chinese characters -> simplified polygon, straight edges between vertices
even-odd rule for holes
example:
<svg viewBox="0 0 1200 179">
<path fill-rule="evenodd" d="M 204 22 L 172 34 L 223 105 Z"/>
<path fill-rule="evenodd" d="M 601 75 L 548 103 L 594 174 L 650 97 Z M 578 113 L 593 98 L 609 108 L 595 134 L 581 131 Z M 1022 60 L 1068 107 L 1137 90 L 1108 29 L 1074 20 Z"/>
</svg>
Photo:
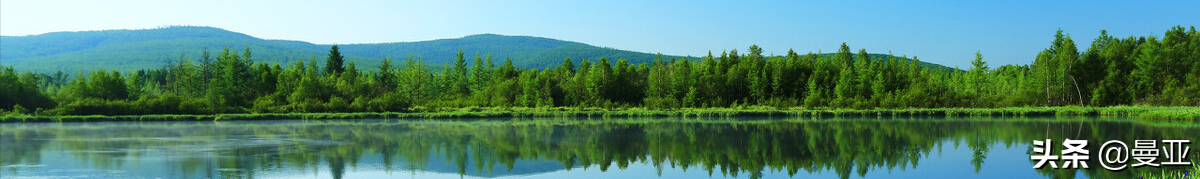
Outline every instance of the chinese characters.
<svg viewBox="0 0 1200 179">
<path fill-rule="evenodd" d="M 1191 140 L 1163 140 L 1159 141 L 1153 140 L 1135 140 L 1133 150 L 1124 141 L 1111 140 L 1102 144 L 1099 153 L 1100 164 L 1106 169 L 1114 171 L 1122 170 L 1128 167 L 1142 167 L 1147 166 L 1154 167 L 1180 165 L 1178 166 L 1189 166 L 1193 164 L 1185 158 L 1190 150 L 1189 144 Z M 1091 159 L 1087 148 L 1088 140 L 1079 140 L 1065 139 L 1062 143 L 1063 149 L 1060 151 L 1061 155 L 1054 155 L 1053 139 L 1034 140 L 1034 154 L 1029 158 L 1038 162 L 1032 167 L 1039 169 L 1049 166 L 1051 168 L 1065 168 L 1069 169 L 1090 168 L 1086 162 Z M 1159 156 L 1165 157 L 1165 161 L 1159 161 Z M 1133 158 L 1132 165 L 1130 160 L 1131 156 Z M 1061 161 L 1061 165 L 1057 164 Z"/>
</svg>

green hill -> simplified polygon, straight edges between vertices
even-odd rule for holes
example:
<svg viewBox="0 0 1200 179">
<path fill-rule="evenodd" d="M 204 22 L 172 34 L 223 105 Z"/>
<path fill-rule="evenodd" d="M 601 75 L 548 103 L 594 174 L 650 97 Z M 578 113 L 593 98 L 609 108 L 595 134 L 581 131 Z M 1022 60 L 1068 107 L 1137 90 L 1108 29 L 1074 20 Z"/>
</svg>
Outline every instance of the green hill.
<svg viewBox="0 0 1200 179">
<path fill-rule="evenodd" d="M 446 39 L 416 42 L 383 43 L 371 44 L 354 44 L 338 45 L 343 53 L 375 59 L 391 58 L 395 60 L 402 60 L 407 58 L 410 53 L 432 65 L 451 64 L 455 58 L 455 54 L 460 49 L 466 53 L 468 64 L 472 61 L 475 55 L 485 56 L 490 54 L 496 63 L 502 63 L 505 58 L 511 58 L 516 66 L 521 67 L 542 68 L 556 66 L 568 57 L 577 62 L 582 59 L 597 60 L 602 57 L 615 61 L 617 59 L 626 59 L 634 63 L 649 62 L 655 59 L 655 54 L 637 52 L 592 46 L 587 44 L 546 38 L 526 36 L 510 36 L 491 34 L 478 34 L 455 39 Z M 682 58 L 678 56 L 664 56 L 664 58 Z"/>
<path fill-rule="evenodd" d="M 160 67 L 170 61 L 179 59 L 181 54 L 194 61 L 201 56 L 201 50 L 207 48 L 214 56 L 226 46 L 240 55 L 242 49 L 249 46 L 253 53 L 252 59 L 258 61 L 286 63 L 313 58 L 323 62 L 330 44 L 314 44 L 300 41 L 268 40 L 217 28 L 180 26 L 155 29 L 133 30 L 113 30 L 70 32 L 58 32 L 27 36 L 0 36 L 0 65 L 11 65 L 18 69 L 40 72 L 65 71 L 70 72 L 95 69 L 131 70 Z M 363 68 L 377 67 L 381 59 L 390 57 L 394 60 L 406 60 L 410 54 L 434 66 L 453 62 L 455 53 L 460 49 L 467 53 L 468 63 L 473 59 L 475 54 L 484 55 L 491 54 L 496 63 L 502 63 L 505 58 L 511 58 L 518 67 L 542 68 L 557 65 L 567 56 L 575 60 L 586 59 L 595 60 L 603 56 L 613 60 L 623 58 L 635 63 L 654 60 L 654 54 L 629 51 L 592 46 L 587 44 L 539 37 L 481 34 L 459 38 L 412 42 L 364 44 L 340 44 L 343 55 Z M 666 59 L 679 56 L 665 56 Z"/>
<path fill-rule="evenodd" d="M 320 62 L 326 57 L 330 44 L 315 44 L 299 41 L 261 39 L 244 34 L 211 27 L 178 26 L 156 29 L 83 31 L 79 32 L 57 32 L 26 36 L 0 36 L 0 65 L 12 66 L 21 71 L 50 72 L 58 71 L 73 72 L 98 69 L 131 70 L 161 67 L 169 61 L 178 60 L 181 55 L 193 60 L 200 59 L 202 49 L 208 49 L 214 57 L 225 47 L 229 47 L 232 52 L 240 54 L 242 49 L 248 46 L 253 52 L 252 59 L 257 61 L 287 63 L 315 58 Z M 633 63 L 651 62 L 655 58 L 654 54 L 599 47 L 581 43 L 540 37 L 481 34 L 459 38 L 412 42 L 361 44 L 339 44 L 341 51 L 348 60 L 356 63 L 360 69 L 376 68 L 382 59 L 389 58 L 398 61 L 407 59 L 410 54 L 425 61 L 433 68 L 438 68 L 442 65 L 452 63 L 459 49 L 465 52 L 470 64 L 475 55 L 491 55 L 496 63 L 502 63 L 505 58 L 511 58 L 516 66 L 528 68 L 542 68 L 556 66 L 569 57 L 577 62 L 582 59 L 596 60 L 604 56 L 614 62 L 618 59 L 626 59 Z M 940 65 L 925 63 L 926 67 L 945 67 Z M 665 59 L 682 57 L 665 55 Z"/>
</svg>

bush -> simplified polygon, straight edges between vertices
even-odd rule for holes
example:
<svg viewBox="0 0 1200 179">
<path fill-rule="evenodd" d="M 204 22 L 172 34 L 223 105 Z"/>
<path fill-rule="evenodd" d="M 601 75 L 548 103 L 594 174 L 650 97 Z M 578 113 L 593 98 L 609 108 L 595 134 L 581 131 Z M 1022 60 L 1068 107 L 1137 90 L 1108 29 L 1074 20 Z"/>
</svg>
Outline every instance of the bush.
<svg viewBox="0 0 1200 179">
<path fill-rule="evenodd" d="M 329 101 L 325 106 L 328 112 L 347 112 L 347 109 L 351 107 L 350 106 L 348 102 L 344 99 L 340 97 L 331 97 Z"/>
<path fill-rule="evenodd" d="M 107 100 L 92 98 L 86 98 L 69 102 L 58 107 L 62 114 L 71 115 L 114 115 L 133 114 L 132 106 L 126 100 Z"/>
<path fill-rule="evenodd" d="M 384 96 L 373 99 L 369 101 L 368 105 L 371 111 L 381 112 L 388 111 L 406 111 L 409 106 L 408 100 L 406 99 L 399 98 L 394 95 L 389 94 Z"/>
<path fill-rule="evenodd" d="M 26 109 L 19 104 L 15 104 L 14 106 L 13 104 L 12 110 L 10 113 L 10 114 L 15 115 L 22 115 L 27 113 L 27 109 Z"/>
<path fill-rule="evenodd" d="M 650 97 L 644 99 L 645 107 L 649 109 L 674 109 L 679 108 L 678 101 L 672 98 L 656 97 Z"/>
<path fill-rule="evenodd" d="M 259 98 L 254 101 L 252 108 L 249 110 L 254 113 L 262 113 L 279 112 L 283 112 L 277 107 L 278 105 L 275 101 L 275 100 L 269 98 L 263 97 L 264 98 Z"/>
</svg>

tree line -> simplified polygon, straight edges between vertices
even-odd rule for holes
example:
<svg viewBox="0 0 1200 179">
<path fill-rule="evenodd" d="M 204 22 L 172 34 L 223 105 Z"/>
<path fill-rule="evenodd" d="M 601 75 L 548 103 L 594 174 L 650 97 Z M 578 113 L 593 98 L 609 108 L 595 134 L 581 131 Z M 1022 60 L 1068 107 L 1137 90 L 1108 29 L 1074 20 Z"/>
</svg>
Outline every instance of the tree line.
<svg viewBox="0 0 1200 179">
<path fill-rule="evenodd" d="M 346 64 L 336 45 L 331 48 L 323 66 L 314 58 L 289 64 L 255 62 L 250 48 L 238 51 L 225 48 L 213 54 L 206 49 L 196 61 L 183 56 L 161 68 L 140 70 L 127 74 L 116 71 L 97 70 L 70 78 L 62 72 L 51 74 L 17 73 L 11 66 L 0 71 L 0 107 L 11 114 L 74 115 L 257 113 L 323 112 L 404 112 L 446 107 L 577 107 L 673 109 L 754 106 L 860 109 L 887 108 L 998 107 L 1026 106 L 1200 105 L 1200 34 L 1195 29 L 1176 26 L 1165 32 L 1163 37 L 1148 36 L 1112 37 L 1104 31 L 1083 51 L 1079 51 L 1071 37 L 1059 30 L 1048 48 L 1040 52 L 1032 64 L 990 67 L 978 51 L 970 69 L 923 67 L 918 58 L 870 54 L 864 48 L 854 52 L 845 43 L 833 54 L 789 52 L 785 55 L 765 56 L 759 46 L 750 46 L 746 54 L 731 50 L 694 59 L 657 59 L 650 63 L 634 64 L 622 59 L 566 59 L 556 67 L 541 69 L 516 68 L 508 58 L 498 65 L 490 56 L 475 55 L 471 64 L 461 49 L 456 55 L 456 60 L 435 70 L 421 60 L 411 56 L 395 65 L 391 59 L 384 59 L 379 69 L 357 69 L 353 62 Z"/>
</svg>

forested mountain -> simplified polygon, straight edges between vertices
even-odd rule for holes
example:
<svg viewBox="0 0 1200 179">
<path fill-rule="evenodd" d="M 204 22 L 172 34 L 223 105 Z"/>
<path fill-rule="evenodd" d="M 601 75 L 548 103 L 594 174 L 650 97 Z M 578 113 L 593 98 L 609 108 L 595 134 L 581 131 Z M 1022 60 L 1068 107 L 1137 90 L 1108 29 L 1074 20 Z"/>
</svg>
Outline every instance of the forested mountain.
<svg viewBox="0 0 1200 179">
<path fill-rule="evenodd" d="M 227 47 L 238 50 L 248 47 L 254 50 L 254 61 L 288 63 L 299 60 L 320 59 L 327 54 L 330 44 L 314 44 L 300 41 L 272 40 L 261 39 L 244 34 L 211 27 L 178 26 L 157 29 L 84 31 L 80 32 L 58 32 L 27 36 L 0 36 L 0 65 L 12 66 L 20 71 L 26 70 L 45 73 L 60 71 L 71 73 L 101 69 L 128 71 L 161 67 L 183 56 L 192 60 L 201 59 L 202 48 L 214 51 Z M 614 59 L 625 59 L 636 63 L 649 62 L 655 58 L 654 54 L 599 47 L 581 43 L 539 37 L 481 34 L 459 38 L 412 42 L 361 44 L 342 44 L 347 61 L 357 63 L 360 67 L 371 68 L 377 67 L 383 58 L 406 59 L 410 54 L 438 68 L 440 64 L 448 64 L 455 59 L 455 53 L 461 49 L 470 56 L 478 55 L 485 56 L 490 54 L 494 58 L 500 60 L 511 58 L 516 66 L 524 68 L 539 68 L 555 66 L 565 58 L 582 59 L 596 59 L 603 57 Z M 680 58 L 674 55 L 665 58 Z"/>
</svg>

